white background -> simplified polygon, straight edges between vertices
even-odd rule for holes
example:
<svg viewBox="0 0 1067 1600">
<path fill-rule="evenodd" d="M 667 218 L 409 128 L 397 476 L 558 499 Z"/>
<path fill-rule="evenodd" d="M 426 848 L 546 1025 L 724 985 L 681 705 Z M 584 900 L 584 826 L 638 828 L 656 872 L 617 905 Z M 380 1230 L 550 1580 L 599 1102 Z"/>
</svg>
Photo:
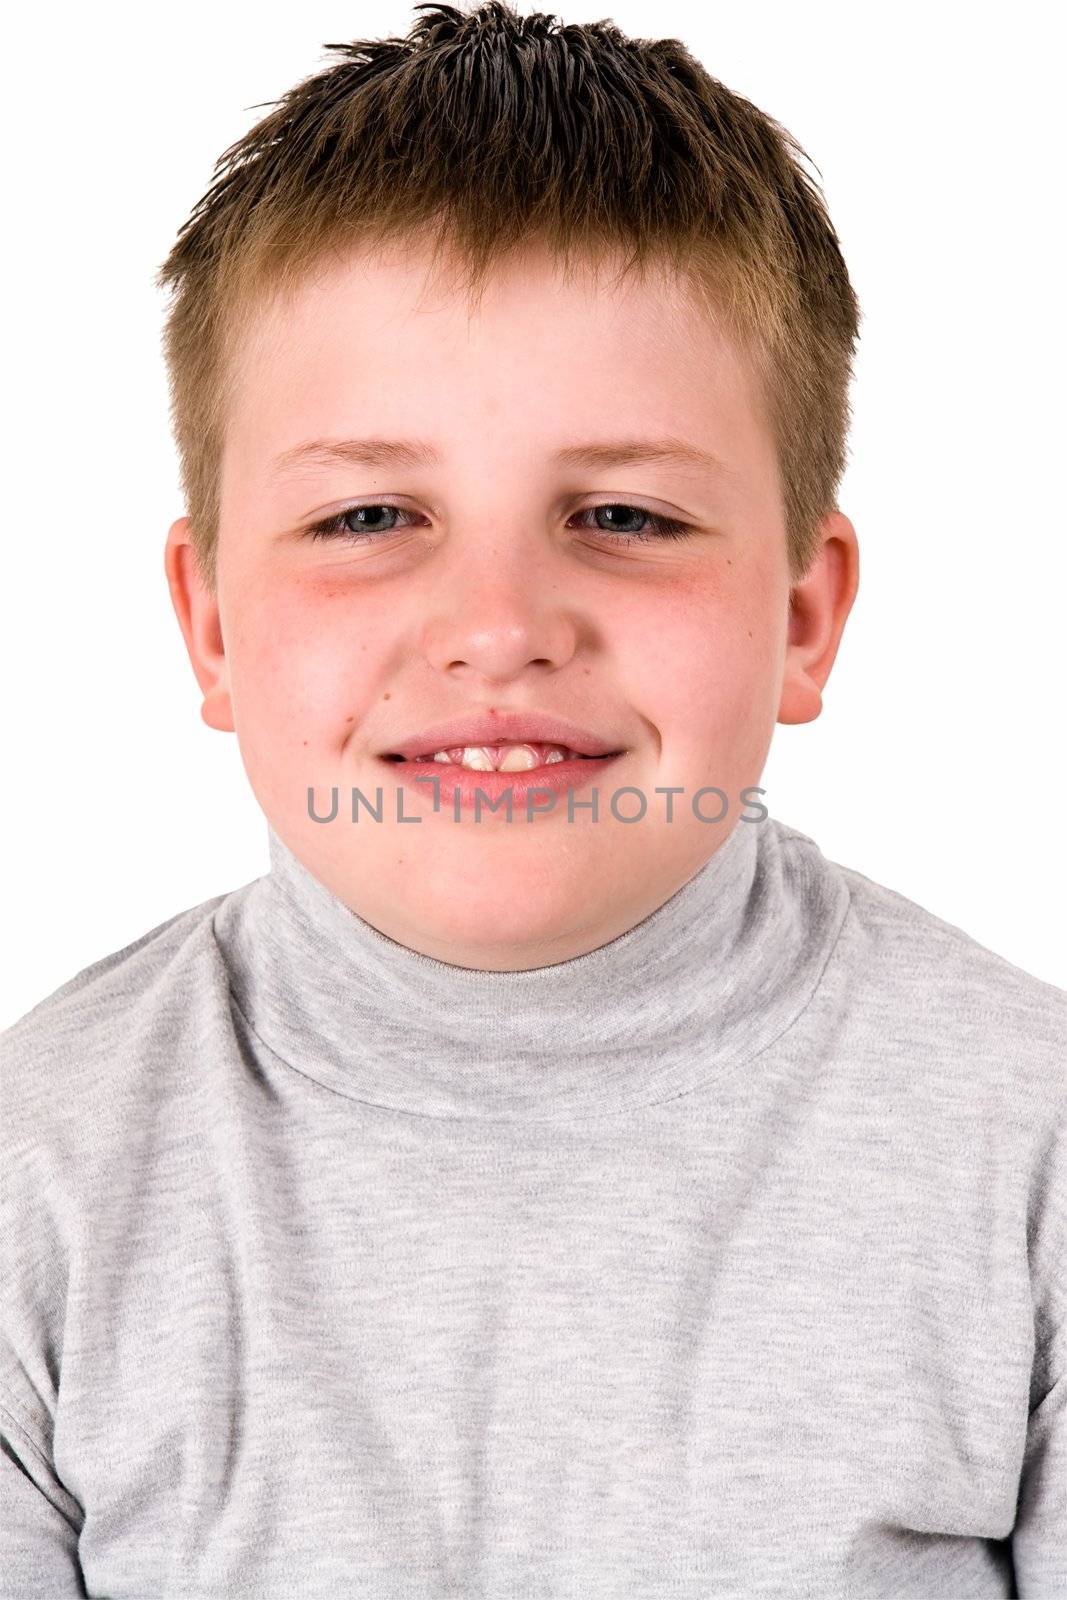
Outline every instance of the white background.
<svg viewBox="0 0 1067 1600">
<path fill-rule="evenodd" d="M 1018 3 L 1000 13 L 962 3 L 868 8 L 817 0 L 692 7 L 663 0 L 572 0 L 565 21 L 615 20 L 628 34 L 681 37 L 713 74 L 785 124 L 816 163 L 865 317 L 853 397 L 852 459 L 839 501 L 860 534 L 861 586 L 817 723 L 779 729 L 763 780 L 772 813 L 815 837 L 826 855 L 900 891 L 1029 971 L 1067 988 L 1064 689 L 1064 317 L 1058 232 L 1063 207 L 1062 54 L 1057 7 Z M 407 4 L 241 4 L 22 6 L 8 19 L 7 138 L 7 393 L 2 660 L 7 757 L 2 820 L 5 926 L 0 1025 L 6 1025 L 76 972 L 183 909 L 255 877 L 267 867 L 266 824 L 245 778 L 234 736 L 208 730 L 164 580 L 163 547 L 168 525 L 181 511 L 159 338 L 164 305 L 151 280 L 222 151 L 298 78 L 325 65 L 324 42 L 406 33 L 414 14 Z"/>
</svg>

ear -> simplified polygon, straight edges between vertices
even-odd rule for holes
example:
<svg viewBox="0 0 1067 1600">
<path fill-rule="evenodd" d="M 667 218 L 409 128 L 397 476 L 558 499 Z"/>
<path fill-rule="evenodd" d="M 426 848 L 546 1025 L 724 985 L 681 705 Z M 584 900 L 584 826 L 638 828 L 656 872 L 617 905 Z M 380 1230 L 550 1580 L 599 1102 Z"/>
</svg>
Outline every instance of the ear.
<svg viewBox="0 0 1067 1600">
<path fill-rule="evenodd" d="M 210 727 L 223 731 L 235 732 L 226 658 L 217 596 L 209 590 L 200 571 L 190 536 L 189 518 L 183 517 L 173 523 L 168 532 L 165 550 L 165 568 L 172 601 L 196 678 L 204 697 L 201 708 L 202 719 Z"/>
<path fill-rule="evenodd" d="M 859 578 L 859 552 L 856 531 L 848 518 L 836 509 L 820 523 L 820 547 L 804 578 L 790 589 L 789 629 L 778 721 L 786 725 L 814 721 L 822 710 L 822 690 L 830 674 L 847 617 L 857 593 Z"/>
</svg>

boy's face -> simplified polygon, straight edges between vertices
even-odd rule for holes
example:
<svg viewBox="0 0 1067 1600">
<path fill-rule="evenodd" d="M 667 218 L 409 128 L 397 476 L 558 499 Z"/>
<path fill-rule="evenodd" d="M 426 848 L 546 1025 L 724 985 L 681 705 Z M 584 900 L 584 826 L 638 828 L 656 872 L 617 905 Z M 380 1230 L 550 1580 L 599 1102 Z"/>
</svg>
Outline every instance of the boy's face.
<svg viewBox="0 0 1067 1600">
<path fill-rule="evenodd" d="M 429 257 L 414 248 L 353 255 L 262 315 L 243 351 L 223 459 L 217 599 L 197 582 L 184 517 L 169 530 L 167 575 L 212 727 L 236 731 L 249 781 L 273 829 L 315 876 L 369 923 L 412 949 L 463 966 L 503 970 L 549 965 L 602 945 L 656 909 L 706 862 L 738 822 L 746 786 L 758 786 L 775 723 L 813 719 L 857 583 L 856 534 L 839 512 L 825 522 L 820 559 L 791 594 L 781 493 L 772 438 L 749 379 L 715 325 L 693 315 L 671 285 L 616 285 L 588 274 L 566 283 L 548 255 L 534 249 L 495 276 L 473 316 L 462 290 L 426 292 Z M 443 764 L 441 800 L 386 758 L 440 724 L 493 710 L 563 718 L 620 754 L 575 779 L 573 821 L 564 792 L 529 816 L 518 786 L 531 777 L 513 772 L 513 812 L 454 808 Z M 285 467 L 278 460 L 310 440 L 417 440 L 437 452 L 436 463 L 370 465 L 311 457 Z M 722 469 L 675 459 L 587 465 L 554 459 L 574 446 L 671 438 L 719 459 Z M 311 538 L 308 527 L 352 508 L 363 504 L 335 538 Z M 688 524 L 689 538 L 656 538 L 650 515 Z M 381 823 L 362 806 L 352 822 L 351 789 L 384 803 Z M 495 794 L 508 779 L 470 776 Z"/>
</svg>

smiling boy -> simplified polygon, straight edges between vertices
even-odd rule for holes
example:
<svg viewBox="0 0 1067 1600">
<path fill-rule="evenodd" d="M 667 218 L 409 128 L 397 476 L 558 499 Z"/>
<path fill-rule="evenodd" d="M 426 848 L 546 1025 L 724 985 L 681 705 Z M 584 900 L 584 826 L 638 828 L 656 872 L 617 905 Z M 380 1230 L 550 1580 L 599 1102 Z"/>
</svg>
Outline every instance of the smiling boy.
<svg viewBox="0 0 1067 1600">
<path fill-rule="evenodd" d="M 428 286 L 429 248 L 400 242 L 350 252 L 261 316 L 243 346 L 230 394 L 220 494 L 217 592 L 199 582 L 189 518 L 170 529 L 167 570 L 211 726 L 238 732 L 247 775 L 277 837 L 342 901 L 405 947 L 469 968 L 531 968 L 581 955 L 634 926 L 691 878 L 733 827 L 745 787 L 758 785 L 775 721 L 812 718 L 856 587 L 856 538 L 847 518 L 833 512 L 819 529 L 819 557 L 792 597 L 773 442 L 742 365 L 717 327 L 658 274 L 616 287 L 577 267 L 569 283 L 532 242 L 495 270 L 475 312 L 449 282 Z M 505 739 L 611 755 L 580 772 L 573 762 L 487 778 L 484 759 L 466 783 L 486 798 L 456 812 L 454 771 L 432 757 Z M 563 777 L 575 800 L 527 802 L 526 786 Z M 681 530 L 668 538 L 644 527 L 660 518 Z M 352 823 L 351 787 L 366 796 Z M 401 749 L 431 761 L 396 763 Z"/>
<path fill-rule="evenodd" d="M 0 1594 L 212 1596 L 1049 1596 L 1067 1592 L 1066 997 L 767 815 L 760 780 L 775 725 L 815 719 L 859 581 L 856 532 L 837 506 L 859 309 L 824 204 L 783 128 L 709 77 L 677 41 L 630 41 L 609 23 L 569 27 L 492 2 L 472 12 L 423 5 L 407 39 L 347 45 L 229 151 L 160 273 L 174 293 L 165 342 L 188 511 L 167 535 L 166 574 L 209 726 L 233 734 L 268 825 L 269 873 L 178 915 L 75 977 L 4 1034 L 5 1173 Z"/>
</svg>

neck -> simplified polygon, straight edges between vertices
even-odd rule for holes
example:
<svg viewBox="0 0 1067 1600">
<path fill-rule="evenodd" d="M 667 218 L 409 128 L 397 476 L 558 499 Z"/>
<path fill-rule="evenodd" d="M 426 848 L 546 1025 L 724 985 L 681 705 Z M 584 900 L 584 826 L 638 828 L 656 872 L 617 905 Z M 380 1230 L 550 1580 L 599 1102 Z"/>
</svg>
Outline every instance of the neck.
<svg viewBox="0 0 1067 1600">
<path fill-rule="evenodd" d="M 787 1026 L 814 988 L 847 904 L 847 891 L 805 836 L 771 819 L 755 823 L 739 820 L 711 858 L 678 890 L 634 925 L 584 953 L 553 964 L 517 971 L 488 971 L 450 964 L 393 940 L 360 917 L 314 877 L 271 831 L 269 873 L 226 898 L 215 917 L 216 938 L 230 973 L 232 993 L 253 1043 L 342 1093 L 397 1111 L 449 1118 L 561 1120 L 612 1113 L 676 1096 L 751 1056 Z"/>
</svg>

